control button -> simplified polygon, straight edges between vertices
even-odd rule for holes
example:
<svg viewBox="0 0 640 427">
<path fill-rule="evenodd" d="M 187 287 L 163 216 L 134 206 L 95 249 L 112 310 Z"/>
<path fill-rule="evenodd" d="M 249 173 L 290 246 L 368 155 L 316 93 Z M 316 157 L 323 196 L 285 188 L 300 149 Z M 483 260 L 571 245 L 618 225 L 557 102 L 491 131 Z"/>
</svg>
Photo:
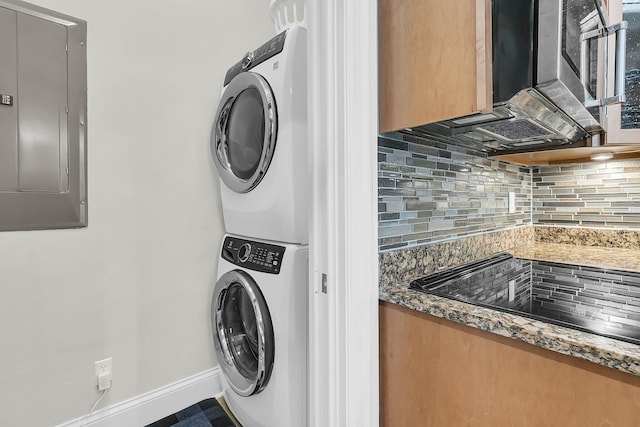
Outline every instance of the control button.
<svg viewBox="0 0 640 427">
<path fill-rule="evenodd" d="M 223 251 L 223 257 L 228 260 L 233 261 L 233 254 L 232 250 L 228 248 L 224 248 Z"/>
<path fill-rule="evenodd" d="M 248 243 L 244 243 L 239 249 L 238 254 L 238 258 L 240 262 L 244 262 L 248 260 L 251 252 L 251 245 Z"/>
</svg>

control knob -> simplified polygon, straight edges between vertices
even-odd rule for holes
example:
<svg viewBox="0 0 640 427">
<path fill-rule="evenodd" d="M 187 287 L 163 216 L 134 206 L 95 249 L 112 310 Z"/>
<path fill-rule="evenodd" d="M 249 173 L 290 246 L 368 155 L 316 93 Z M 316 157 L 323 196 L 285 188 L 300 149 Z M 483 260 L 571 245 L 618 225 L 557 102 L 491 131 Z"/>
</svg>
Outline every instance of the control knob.
<svg viewBox="0 0 640 427">
<path fill-rule="evenodd" d="M 238 254 L 238 258 L 240 262 L 246 262 L 249 258 L 251 251 L 251 245 L 248 243 L 244 243 L 239 249 Z"/>
</svg>

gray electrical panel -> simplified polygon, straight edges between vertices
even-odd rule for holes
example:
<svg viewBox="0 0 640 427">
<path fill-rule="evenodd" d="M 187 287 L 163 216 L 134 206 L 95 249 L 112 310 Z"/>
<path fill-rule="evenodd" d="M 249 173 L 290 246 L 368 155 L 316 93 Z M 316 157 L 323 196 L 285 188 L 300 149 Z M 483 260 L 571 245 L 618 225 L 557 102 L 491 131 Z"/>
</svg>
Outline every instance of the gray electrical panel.
<svg viewBox="0 0 640 427">
<path fill-rule="evenodd" d="M 0 0 L 0 231 L 81 227 L 87 226 L 86 161 L 87 123 L 86 22 L 75 18 L 20 1 Z"/>
</svg>

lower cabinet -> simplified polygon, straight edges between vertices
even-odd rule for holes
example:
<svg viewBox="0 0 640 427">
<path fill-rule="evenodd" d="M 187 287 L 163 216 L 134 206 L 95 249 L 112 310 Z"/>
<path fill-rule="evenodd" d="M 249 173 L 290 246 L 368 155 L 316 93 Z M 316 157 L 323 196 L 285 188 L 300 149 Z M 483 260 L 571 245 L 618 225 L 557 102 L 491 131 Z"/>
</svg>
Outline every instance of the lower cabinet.
<svg viewBox="0 0 640 427">
<path fill-rule="evenodd" d="M 421 426 L 640 426 L 640 377 L 578 359 L 382 301 L 379 307 L 380 337 L 380 425 L 390 427 Z"/>
</svg>

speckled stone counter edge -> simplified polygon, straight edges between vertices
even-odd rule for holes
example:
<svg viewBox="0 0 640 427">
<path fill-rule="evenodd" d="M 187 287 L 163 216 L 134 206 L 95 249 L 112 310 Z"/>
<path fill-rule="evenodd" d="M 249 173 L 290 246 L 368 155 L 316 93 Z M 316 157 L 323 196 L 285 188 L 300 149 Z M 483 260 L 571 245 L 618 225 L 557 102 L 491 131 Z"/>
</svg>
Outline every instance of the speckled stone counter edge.
<svg viewBox="0 0 640 427">
<path fill-rule="evenodd" d="M 530 245 L 535 241 L 545 243 L 568 243 L 591 246 L 616 247 L 640 249 L 640 231 L 538 226 L 524 226 L 457 240 L 383 253 L 379 253 L 379 299 L 386 301 L 524 342 L 564 354 L 576 357 L 636 375 L 640 375 L 640 346 L 542 322 L 413 291 L 408 288 L 411 280 L 441 269 L 473 261 L 499 252 Z"/>
<path fill-rule="evenodd" d="M 563 354 L 575 357 L 635 375 L 640 375 L 640 346 L 542 322 L 520 316 L 505 313 L 415 291 L 408 288 L 408 284 L 382 286 L 379 290 L 379 299 L 385 301 L 483 330 Z"/>
<path fill-rule="evenodd" d="M 534 243 L 534 226 L 523 226 L 515 228 L 439 243 L 380 253 L 379 258 L 379 285 L 383 286 L 395 283 L 407 283 L 414 279 L 441 269 L 469 262 L 520 246 Z"/>
<path fill-rule="evenodd" d="M 640 272 L 640 249 L 617 248 L 597 246 L 585 246 L 556 243 L 538 243 L 518 247 L 507 251 L 514 256 L 520 258 L 569 264 L 597 267 L 597 268 Z"/>
<path fill-rule="evenodd" d="M 535 225 L 535 241 L 539 243 L 549 243 L 570 244 L 584 246 L 610 247 L 630 249 L 640 249 L 640 230 L 591 228 L 583 227 L 568 227 L 546 226 Z"/>
<path fill-rule="evenodd" d="M 577 227 L 537 226 L 523 226 L 450 241 L 379 253 L 379 286 L 409 281 L 441 269 L 469 262 L 518 247 L 528 245 L 535 242 L 540 243 L 569 244 L 583 246 L 635 249 L 640 250 L 640 230 L 623 230 Z"/>
</svg>

